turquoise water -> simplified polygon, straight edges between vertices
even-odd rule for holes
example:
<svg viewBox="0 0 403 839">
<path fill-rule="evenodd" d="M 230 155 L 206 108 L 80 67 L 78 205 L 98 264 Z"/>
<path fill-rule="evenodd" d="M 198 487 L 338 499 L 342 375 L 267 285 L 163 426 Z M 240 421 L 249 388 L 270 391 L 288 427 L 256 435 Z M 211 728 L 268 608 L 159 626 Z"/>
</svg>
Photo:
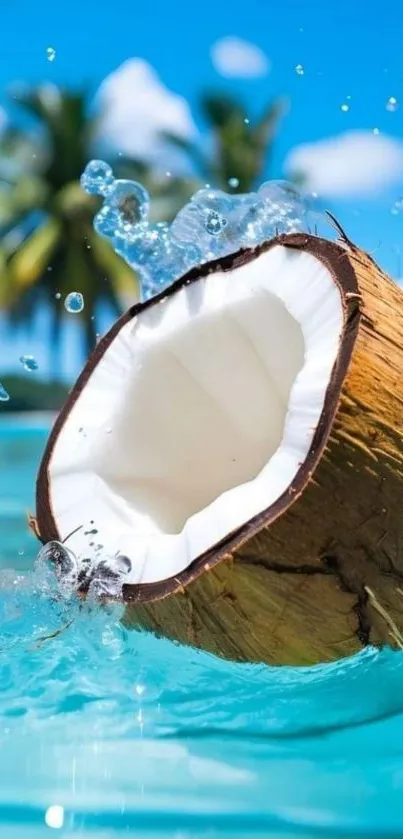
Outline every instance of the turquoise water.
<svg viewBox="0 0 403 839">
<path fill-rule="evenodd" d="M 6 839 L 45 839 L 55 834 L 63 837 L 199 839 L 265 837 L 401 837 L 403 833 L 403 654 L 370 650 L 338 665 L 300 670 L 231 664 L 144 634 L 128 633 L 119 625 L 119 607 L 104 612 L 59 601 L 30 572 L 37 547 L 25 524 L 25 511 L 32 506 L 34 475 L 47 432 L 41 419 L 30 429 L 9 419 L 0 423 L 0 835 Z"/>
</svg>

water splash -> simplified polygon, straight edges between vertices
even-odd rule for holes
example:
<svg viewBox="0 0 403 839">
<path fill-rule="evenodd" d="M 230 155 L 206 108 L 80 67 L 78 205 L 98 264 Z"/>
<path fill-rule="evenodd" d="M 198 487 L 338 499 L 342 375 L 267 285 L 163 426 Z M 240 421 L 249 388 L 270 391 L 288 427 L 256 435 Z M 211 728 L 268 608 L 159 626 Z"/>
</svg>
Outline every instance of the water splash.
<svg viewBox="0 0 403 839">
<path fill-rule="evenodd" d="M 114 179 L 111 167 L 103 161 L 93 160 L 87 166 L 81 178 L 81 185 L 89 194 L 102 196 L 104 202 L 93 222 L 97 232 L 109 240 L 117 253 L 139 274 L 141 281 L 141 298 L 146 300 L 158 293 L 193 267 L 234 252 L 241 247 L 252 247 L 280 233 L 290 233 L 308 228 L 308 203 L 296 188 L 284 181 L 270 181 L 262 185 L 258 191 L 246 194 L 230 194 L 207 186 L 199 190 L 179 212 L 170 225 L 164 222 L 153 224 L 149 218 L 150 195 L 141 184 L 131 180 Z M 229 188 L 235 188 L 240 184 L 237 178 L 229 178 Z"/>
<path fill-rule="evenodd" d="M 103 555 L 101 559 L 92 559 L 83 555 L 78 557 L 64 543 L 54 540 L 43 546 L 39 552 L 35 561 L 36 572 L 42 575 L 41 580 L 42 589 L 50 586 L 59 595 L 66 599 L 71 599 L 76 593 L 85 594 L 90 600 L 120 599 L 125 578 L 130 573 L 132 566 L 130 559 L 119 553 L 111 557 Z"/>
</svg>

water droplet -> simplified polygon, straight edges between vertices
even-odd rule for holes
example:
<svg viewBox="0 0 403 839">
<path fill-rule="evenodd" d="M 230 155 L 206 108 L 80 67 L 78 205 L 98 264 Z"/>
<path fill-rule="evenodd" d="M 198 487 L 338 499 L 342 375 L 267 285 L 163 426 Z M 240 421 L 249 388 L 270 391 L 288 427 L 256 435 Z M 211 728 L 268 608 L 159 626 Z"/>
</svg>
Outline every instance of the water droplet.
<svg viewBox="0 0 403 839">
<path fill-rule="evenodd" d="M 135 685 L 135 691 L 138 696 L 141 696 L 145 691 L 145 685 L 139 683 Z"/>
<path fill-rule="evenodd" d="M 23 551 L 25 550 L 19 550 L 18 553 L 19 556 L 23 556 L 25 552 Z"/>
<path fill-rule="evenodd" d="M 379 135 L 380 133 L 380 129 L 376 127 L 373 130 L 373 134 L 375 135 Z"/>
<path fill-rule="evenodd" d="M 64 823 L 64 808 L 60 805 L 55 804 L 48 807 L 45 813 L 45 822 L 47 826 L 51 828 L 58 829 L 62 828 Z"/>
<path fill-rule="evenodd" d="M 87 165 L 80 179 L 81 186 L 88 194 L 101 195 L 105 196 L 109 191 L 114 179 L 112 168 L 105 162 L 101 160 L 92 160 Z"/>
<path fill-rule="evenodd" d="M 250 124 L 250 120 L 247 118 L 245 118 L 244 121 L 245 124 L 248 125 Z"/>
<path fill-rule="evenodd" d="M 167 179 L 168 178 L 172 177 L 172 173 L 170 171 L 166 171 L 165 176 L 166 174 Z"/>
<path fill-rule="evenodd" d="M 19 359 L 21 364 L 26 370 L 33 371 L 37 370 L 39 366 L 38 363 L 34 357 L 35 356 L 29 355 L 22 355 Z"/>
<path fill-rule="evenodd" d="M 7 401 L 11 398 L 10 397 L 8 393 L 0 381 L 0 401 Z"/>
<path fill-rule="evenodd" d="M 84 308 L 84 300 L 83 295 L 79 292 L 70 292 L 67 296 L 64 302 L 65 309 L 70 313 L 77 313 L 81 312 Z"/>
<path fill-rule="evenodd" d="M 48 48 L 47 46 L 46 53 L 47 59 L 49 62 L 53 62 L 55 60 L 56 56 L 56 51 L 53 47 L 49 46 Z"/>
<path fill-rule="evenodd" d="M 62 295 L 60 294 L 62 293 L 58 292 L 55 295 L 55 299 L 60 300 Z"/>
<path fill-rule="evenodd" d="M 297 64 L 295 67 L 295 72 L 299 75 L 304 75 L 305 71 L 303 65 L 301 64 Z"/>
<path fill-rule="evenodd" d="M 223 216 L 215 211 L 209 211 L 206 217 L 205 224 L 205 228 L 209 234 L 215 236 L 221 233 L 223 229 L 227 224 L 227 219 Z"/>
<path fill-rule="evenodd" d="M 387 101 L 386 106 L 386 110 L 389 112 L 394 112 L 398 109 L 399 105 L 398 101 L 395 96 L 391 96 Z"/>
<path fill-rule="evenodd" d="M 350 110 L 350 106 L 346 103 L 343 103 L 341 106 L 341 111 L 344 112 L 348 112 Z"/>
<path fill-rule="evenodd" d="M 228 185 L 232 188 L 237 188 L 239 185 L 239 179 L 235 177 L 231 177 L 228 181 Z"/>
</svg>

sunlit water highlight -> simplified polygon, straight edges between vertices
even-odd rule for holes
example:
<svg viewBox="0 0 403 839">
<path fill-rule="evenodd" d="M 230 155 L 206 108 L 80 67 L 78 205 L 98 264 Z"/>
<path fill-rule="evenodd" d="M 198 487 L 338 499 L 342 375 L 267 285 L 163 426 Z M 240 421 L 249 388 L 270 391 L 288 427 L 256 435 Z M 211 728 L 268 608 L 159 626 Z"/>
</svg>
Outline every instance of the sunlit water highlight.
<svg viewBox="0 0 403 839">
<path fill-rule="evenodd" d="M 45 839 L 55 831 L 61 837 L 165 837 L 171 839 L 230 837 L 402 837 L 403 828 L 403 654 L 369 650 L 356 657 L 330 666 L 296 670 L 231 664 L 152 636 L 126 631 L 119 622 L 121 607 L 102 609 L 56 598 L 50 578 L 31 571 L 37 547 L 26 528 L 25 511 L 31 505 L 34 476 L 47 431 L 39 419 L 34 429 L 5 419 L 0 424 L 0 731 L 0 835 L 8 839 Z"/>
</svg>

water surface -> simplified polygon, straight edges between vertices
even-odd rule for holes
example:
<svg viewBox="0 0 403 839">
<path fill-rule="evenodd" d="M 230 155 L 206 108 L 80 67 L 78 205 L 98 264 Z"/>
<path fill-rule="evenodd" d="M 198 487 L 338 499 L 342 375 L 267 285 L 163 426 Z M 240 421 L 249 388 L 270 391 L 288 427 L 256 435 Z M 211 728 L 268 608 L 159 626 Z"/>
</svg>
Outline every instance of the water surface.
<svg viewBox="0 0 403 839">
<path fill-rule="evenodd" d="M 127 631 L 119 624 L 120 608 L 96 609 L 59 601 L 30 573 L 37 546 L 26 525 L 26 511 L 33 508 L 34 475 L 47 433 L 45 418 L 23 422 L 8 418 L 0 423 L 0 835 L 8 839 L 45 839 L 57 831 L 60 837 L 106 839 L 138 837 L 175 839 L 273 837 L 377 837 L 403 836 L 403 654 L 371 650 L 332 666 L 303 669 L 237 665 L 147 635 Z M 55 805 L 62 819 L 62 827 L 47 826 Z"/>
</svg>

